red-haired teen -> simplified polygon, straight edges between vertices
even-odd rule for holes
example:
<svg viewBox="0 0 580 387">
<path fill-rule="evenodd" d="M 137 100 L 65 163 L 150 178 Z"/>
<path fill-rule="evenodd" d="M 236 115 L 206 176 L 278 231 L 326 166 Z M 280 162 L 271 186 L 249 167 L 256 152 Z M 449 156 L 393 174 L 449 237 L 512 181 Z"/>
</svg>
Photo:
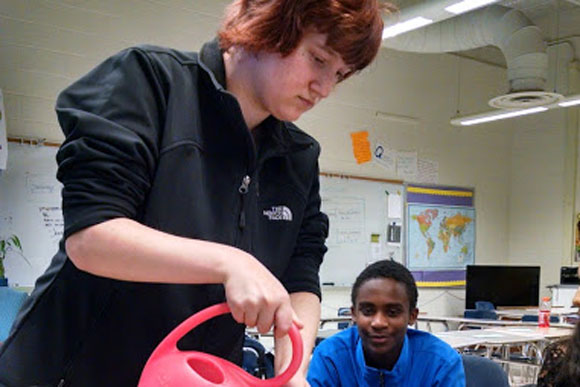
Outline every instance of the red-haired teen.
<svg viewBox="0 0 580 387">
<path fill-rule="evenodd" d="M 198 54 L 145 45 L 128 49 L 112 56 L 61 93 L 55 107 L 66 139 L 58 153 L 58 178 L 63 184 L 64 239 L 48 270 L 41 277 L 0 352 L 0 386 L 134 386 L 151 351 L 179 322 L 205 307 L 227 300 L 233 315 L 216 318 L 193 331 L 180 342 L 180 348 L 212 353 L 239 363 L 245 325 L 266 333 L 274 324 L 278 339 L 286 334 L 293 320 L 301 325 L 306 354 L 312 348 L 320 312 L 319 267 L 326 249 L 327 218 L 320 210 L 318 157 L 319 143 L 291 123 L 330 94 L 338 83 L 370 64 L 379 49 L 383 24 L 379 0 L 237 0 L 229 6 L 217 39 L 204 45 Z M 288 342 L 275 345 L 278 371 L 289 361 Z M 305 385 L 306 359 L 301 372 L 290 382 L 293 386 Z"/>
</svg>

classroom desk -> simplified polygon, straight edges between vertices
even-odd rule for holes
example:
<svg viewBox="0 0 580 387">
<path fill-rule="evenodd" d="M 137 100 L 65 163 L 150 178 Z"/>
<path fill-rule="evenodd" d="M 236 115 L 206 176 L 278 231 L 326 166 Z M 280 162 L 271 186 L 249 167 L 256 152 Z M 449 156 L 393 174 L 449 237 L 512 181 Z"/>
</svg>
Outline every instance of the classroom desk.
<svg viewBox="0 0 580 387">
<path fill-rule="evenodd" d="M 481 328 L 484 327 L 491 327 L 514 326 L 520 327 L 524 326 L 537 327 L 537 322 L 526 322 L 507 320 L 495 320 L 475 319 L 456 317 L 438 316 L 418 315 L 417 322 L 415 325 L 417 327 L 419 322 L 425 322 L 427 325 L 427 331 L 431 332 L 431 323 L 441 323 L 448 332 L 449 329 L 449 324 L 453 323 L 458 325 L 457 330 L 462 330 L 466 328 L 475 327 Z M 574 324 L 560 323 L 555 324 L 551 324 L 551 327 L 566 328 L 573 328 Z"/>
<path fill-rule="evenodd" d="M 462 351 L 467 347 L 484 347 L 486 351 L 486 357 L 491 358 L 492 354 L 495 350 L 499 350 L 502 360 L 509 364 L 510 360 L 511 349 L 514 347 L 520 348 L 522 355 L 535 359 L 535 363 L 539 366 L 542 362 L 542 353 L 546 346 L 551 342 L 561 340 L 571 336 L 574 330 L 569 327 L 565 328 L 559 327 L 540 328 L 536 326 L 525 326 L 521 324 L 515 326 L 510 324 L 510 326 L 496 326 L 491 328 L 438 332 L 433 334 L 446 342 L 454 348 Z"/>
<path fill-rule="evenodd" d="M 438 332 L 433 334 L 441 339 L 451 346 L 451 347 L 460 351 L 467 347 L 477 346 L 485 343 L 484 339 L 480 337 L 477 337 L 471 334 L 471 331 L 468 330 L 464 331 L 452 331 Z"/>
<path fill-rule="evenodd" d="M 325 339 L 344 330 L 345 329 L 322 329 L 317 331 L 317 338 L 321 339 Z"/>
<path fill-rule="evenodd" d="M 469 347 L 474 349 L 477 354 L 482 349 L 484 356 L 500 364 L 510 379 L 524 381 L 528 384 L 533 384 L 537 382 L 537 378 L 542 362 L 542 345 L 547 339 L 544 333 L 534 331 L 535 327 L 515 327 L 511 326 L 501 327 L 497 326 L 483 329 L 472 329 L 434 333 L 440 338 L 445 341 L 460 352 L 464 352 Z M 475 345 L 468 346 L 470 339 Z M 566 331 L 573 332 L 572 328 Z"/>
<path fill-rule="evenodd" d="M 247 328 L 245 333 L 256 339 L 265 338 L 274 338 L 273 331 L 271 331 L 261 334 L 254 328 Z M 319 329 L 317 332 L 317 339 L 325 339 L 331 336 L 345 330 L 341 329 Z"/>
<path fill-rule="evenodd" d="M 529 378 L 530 383 L 535 383 L 541 365 L 543 361 L 543 352 L 548 344 L 554 341 L 561 340 L 572 335 L 574 331 L 574 324 L 559 323 L 553 324 L 548 328 L 539 328 L 535 322 L 527 322 L 503 320 L 483 320 L 436 316 L 419 316 L 419 321 L 427 322 L 430 331 L 430 323 L 442 323 L 448 331 L 433 333 L 460 352 L 464 352 L 469 348 L 484 349 L 486 357 L 491 358 L 494 353 L 500 353 L 500 358 L 493 358 L 500 363 L 508 375 L 519 377 Z M 518 350 L 523 359 L 513 359 L 513 348 Z M 458 331 L 450 331 L 448 326 L 453 323 L 458 325 Z M 468 327 L 478 327 L 481 329 L 464 329 Z M 529 358 L 532 362 L 522 361 Z"/>
<path fill-rule="evenodd" d="M 539 327 L 535 326 L 524 326 L 518 327 L 514 326 L 498 327 L 488 329 L 489 331 L 509 333 L 515 335 L 520 335 L 526 337 L 531 335 L 533 336 L 540 335 L 543 339 L 550 340 L 558 340 L 566 338 L 572 335 L 573 331 L 573 327 L 561 327 L 553 326 L 556 324 L 552 324 L 550 327 L 544 328 Z"/>
<path fill-rule="evenodd" d="M 507 327 L 496 327 L 487 330 L 491 332 L 506 334 L 510 335 L 514 337 L 520 336 L 526 340 L 530 346 L 528 350 L 533 350 L 536 352 L 535 357 L 540 365 L 542 362 L 542 357 L 544 350 L 548 344 L 565 339 L 573 335 L 574 330 L 570 328 L 554 327 L 553 325 L 546 328 L 542 328 L 535 326 L 527 326 L 517 327 L 513 326 Z M 536 339 L 539 335 L 540 339 Z"/>
<path fill-rule="evenodd" d="M 265 333 L 259 333 L 256 328 L 246 328 L 245 333 L 250 336 L 256 339 L 265 338 L 273 338 L 274 336 L 273 331 L 271 330 Z M 329 337 L 344 330 L 345 329 L 337 329 L 331 328 L 333 329 L 319 329 L 317 332 L 317 338 L 324 339 Z"/>
<path fill-rule="evenodd" d="M 524 315 L 538 315 L 538 308 L 527 308 L 525 309 L 501 309 L 495 311 L 500 319 L 521 320 Z M 579 311 L 577 307 L 563 308 L 565 307 L 553 307 L 551 310 L 551 315 L 558 317 L 559 322 L 563 322 L 565 317 L 571 315 L 577 315 Z"/>
<path fill-rule="evenodd" d="M 498 346 L 526 343 L 538 341 L 545 339 L 543 335 L 530 332 L 526 333 L 520 332 L 515 333 L 508 331 L 502 331 L 498 329 L 473 329 L 469 330 L 464 330 L 440 332 L 434 334 L 455 348 L 465 347 L 470 345 L 489 346 Z M 466 344 L 471 341 L 474 344 Z"/>
<path fill-rule="evenodd" d="M 330 323 L 349 322 L 353 321 L 352 320 L 351 316 L 336 316 L 338 317 L 325 318 L 321 318 L 319 326 L 319 330 L 322 330 L 325 324 Z"/>
<path fill-rule="evenodd" d="M 507 344 L 546 340 L 559 340 L 570 336 L 573 331 L 572 327 L 565 328 L 552 326 L 548 328 L 539 328 L 535 325 L 526 325 L 519 323 L 508 322 L 507 326 L 503 325 L 485 329 L 474 329 L 439 332 L 433 334 L 441 338 L 454 348 L 458 348 L 482 344 Z M 327 338 L 343 330 L 341 329 L 319 329 L 317 333 L 317 338 Z"/>
</svg>

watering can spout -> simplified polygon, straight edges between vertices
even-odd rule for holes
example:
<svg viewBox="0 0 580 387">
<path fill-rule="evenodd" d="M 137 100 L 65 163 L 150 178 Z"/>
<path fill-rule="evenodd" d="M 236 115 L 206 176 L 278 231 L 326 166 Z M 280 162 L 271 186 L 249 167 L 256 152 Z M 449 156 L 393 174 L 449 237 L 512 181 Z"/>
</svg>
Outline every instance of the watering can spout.
<svg viewBox="0 0 580 387">
<path fill-rule="evenodd" d="M 182 351 L 177 348 L 177 342 L 191 330 L 200 324 L 216 316 L 230 312 L 229 308 L 225 302 L 205 309 L 188 318 L 172 331 L 155 349 L 148 360 L 142 372 L 138 387 L 160 387 L 221 386 L 228 387 L 261 386 L 268 387 L 281 386 L 289 381 L 298 370 L 302 361 L 303 353 L 302 340 L 297 327 L 294 323 L 288 333 L 292 342 L 293 357 L 289 366 L 284 372 L 274 378 L 262 380 L 251 375 L 238 366 L 226 360 L 210 354 L 196 351 Z"/>
</svg>

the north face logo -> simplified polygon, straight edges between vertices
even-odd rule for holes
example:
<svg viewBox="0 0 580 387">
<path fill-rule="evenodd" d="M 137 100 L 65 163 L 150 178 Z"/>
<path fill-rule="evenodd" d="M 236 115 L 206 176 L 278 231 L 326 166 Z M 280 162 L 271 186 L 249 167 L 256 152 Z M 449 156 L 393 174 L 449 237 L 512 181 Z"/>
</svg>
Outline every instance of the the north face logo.
<svg viewBox="0 0 580 387">
<path fill-rule="evenodd" d="M 263 211 L 263 215 L 268 217 L 269 220 L 277 220 L 292 221 L 292 213 L 290 209 L 287 207 L 282 205 L 280 206 L 272 206 L 271 209 Z"/>
</svg>

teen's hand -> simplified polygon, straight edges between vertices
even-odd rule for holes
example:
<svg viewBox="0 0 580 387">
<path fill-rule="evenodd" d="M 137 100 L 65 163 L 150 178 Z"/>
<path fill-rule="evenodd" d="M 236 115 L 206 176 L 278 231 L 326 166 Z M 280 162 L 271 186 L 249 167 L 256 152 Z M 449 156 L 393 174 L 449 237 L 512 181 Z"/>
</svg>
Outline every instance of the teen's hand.
<svg viewBox="0 0 580 387">
<path fill-rule="evenodd" d="M 268 332 L 275 324 L 275 336 L 280 337 L 286 335 L 294 319 L 301 329 L 302 325 L 292 310 L 289 295 L 281 283 L 271 274 L 269 270 L 250 254 L 236 248 L 232 248 L 227 251 L 228 256 L 224 260 L 224 283 L 226 294 L 226 299 L 232 315 L 237 322 L 242 323 L 249 327 L 256 327 L 261 334 Z"/>
</svg>

